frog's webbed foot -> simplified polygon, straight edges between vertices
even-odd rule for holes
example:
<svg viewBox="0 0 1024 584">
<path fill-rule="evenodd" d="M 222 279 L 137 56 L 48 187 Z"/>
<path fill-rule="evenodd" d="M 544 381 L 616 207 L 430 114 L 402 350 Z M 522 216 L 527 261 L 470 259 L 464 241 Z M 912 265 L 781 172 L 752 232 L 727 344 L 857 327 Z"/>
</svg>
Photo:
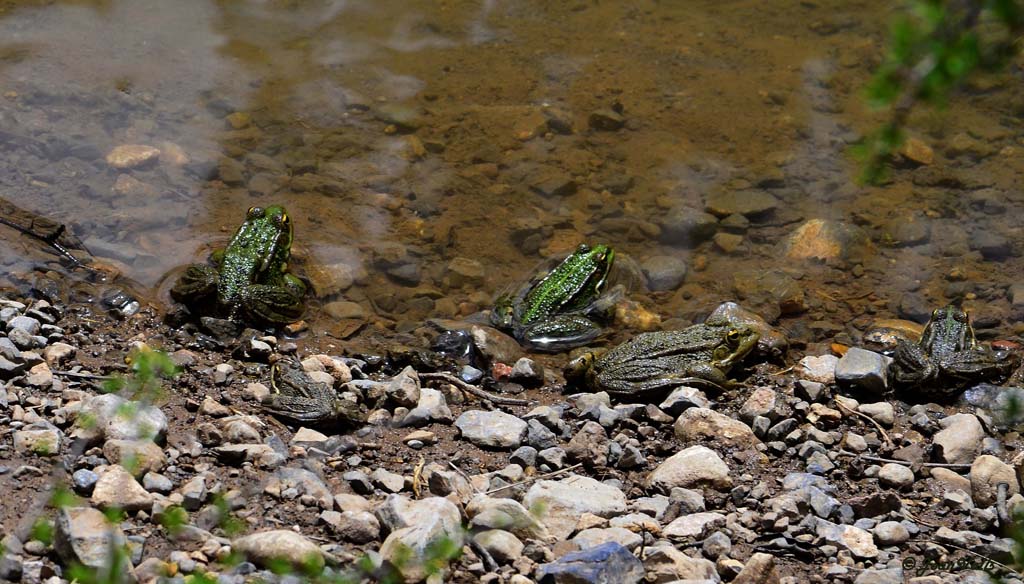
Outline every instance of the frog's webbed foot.
<svg viewBox="0 0 1024 584">
<path fill-rule="evenodd" d="M 178 302 L 186 303 L 199 301 L 216 295 L 219 278 L 219 274 L 216 269 L 210 266 L 201 264 L 193 264 L 188 266 L 170 291 L 171 297 Z"/>
<path fill-rule="evenodd" d="M 301 318 L 305 308 L 301 293 L 297 293 L 297 288 L 292 286 L 253 285 L 243 289 L 240 295 L 240 306 L 244 314 L 251 319 L 283 324 L 291 323 Z M 303 293 L 306 287 L 302 285 Z"/>
<path fill-rule="evenodd" d="M 561 316 L 527 326 L 522 329 L 517 336 L 521 341 L 540 351 L 557 352 L 565 349 L 584 345 L 600 336 L 602 329 L 594 322 L 582 315 L 571 314 Z"/>
</svg>

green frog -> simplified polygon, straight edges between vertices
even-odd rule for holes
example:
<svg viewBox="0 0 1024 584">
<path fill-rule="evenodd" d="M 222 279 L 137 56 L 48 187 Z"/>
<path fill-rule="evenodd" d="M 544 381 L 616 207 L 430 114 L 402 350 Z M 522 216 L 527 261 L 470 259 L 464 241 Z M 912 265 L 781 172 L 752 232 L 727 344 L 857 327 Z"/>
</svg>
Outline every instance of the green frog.
<svg viewBox="0 0 1024 584">
<path fill-rule="evenodd" d="M 900 338 L 897 342 L 890 370 L 896 383 L 900 385 L 913 387 L 923 394 L 952 395 L 971 383 L 1006 378 L 1020 362 L 1014 353 L 992 350 L 978 343 L 967 313 L 958 306 L 951 304 L 933 311 L 917 345 Z"/>
<path fill-rule="evenodd" d="M 244 319 L 261 323 L 286 324 L 299 320 L 304 310 L 303 296 L 306 290 L 305 283 L 288 271 L 293 235 L 292 222 L 283 206 L 275 205 L 264 208 L 250 207 L 245 221 L 237 230 L 225 250 L 215 251 L 211 256 L 212 265 L 194 264 L 189 266 L 171 290 L 171 297 L 191 307 L 203 307 L 236 321 Z"/>
<path fill-rule="evenodd" d="M 366 419 L 366 414 L 360 406 L 353 401 L 341 398 L 333 388 L 326 383 L 314 381 L 302 368 L 300 364 L 290 360 L 276 363 L 271 368 L 271 384 L 274 391 L 261 404 L 265 410 L 292 423 L 316 425 L 334 424 L 351 425 L 362 424 Z"/>
<path fill-rule="evenodd" d="M 721 390 L 737 385 L 726 377 L 731 368 L 755 348 L 760 337 L 756 331 L 746 326 L 722 322 L 698 324 L 682 330 L 643 333 L 601 355 L 586 353 L 570 361 L 564 372 L 566 379 L 595 391 L 606 391 L 610 394 L 643 398 L 663 394 L 676 387 L 694 384 Z"/>
<path fill-rule="evenodd" d="M 600 335 L 601 327 L 591 319 L 593 314 L 606 307 L 601 301 L 614 259 L 614 250 L 606 245 L 589 246 L 582 243 L 575 251 L 548 273 L 527 283 L 514 294 L 504 295 L 498 299 L 490 317 L 496 327 L 511 332 L 520 342 L 539 350 L 556 351 L 585 344 Z"/>
</svg>

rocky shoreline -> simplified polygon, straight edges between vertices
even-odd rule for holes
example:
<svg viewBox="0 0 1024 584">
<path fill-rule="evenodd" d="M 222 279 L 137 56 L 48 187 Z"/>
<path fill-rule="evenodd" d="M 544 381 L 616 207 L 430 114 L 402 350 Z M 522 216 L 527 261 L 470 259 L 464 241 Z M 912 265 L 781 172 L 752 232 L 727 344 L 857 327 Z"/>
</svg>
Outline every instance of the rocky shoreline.
<svg viewBox="0 0 1024 584">
<path fill-rule="evenodd" d="M 249 331 L 234 347 L 218 347 L 204 336 L 165 327 L 149 309 L 120 321 L 35 300 L 0 300 L 0 377 L 0 489 L 4 490 L 1 580 L 26 583 L 71 581 L 73 564 L 108 567 L 112 542 L 127 552 L 118 574 L 126 581 L 193 582 L 203 573 L 222 583 L 298 581 L 305 570 L 352 581 L 550 582 L 778 582 L 933 583 L 986 581 L 977 567 L 997 571 L 1012 560 L 1007 516 L 1019 502 L 1020 439 L 1003 412 L 977 395 L 953 405 L 903 403 L 888 393 L 884 356 L 852 348 L 843 357 L 809 356 L 792 369 L 764 363 L 752 367 L 743 386 L 715 396 L 684 386 L 656 404 L 615 403 L 604 393 L 563 395 L 561 377 L 538 361 L 501 350 L 511 341 L 489 327 L 468 325 L 484 360 L 480 370 L 463 362 L 455 385 L 433 373 L 449 362 L 426 350 L 384 355 L 348 355 Z M 303 428 L 283 425 L 258 407 L 270 392 L 269 363 L 294 355 L 311 378 L 331 384 L 343 398 L 374 406 L 364 427 Z M 143 345 L 165 351 L 181 371 L 157 393 L 104 394 L 99 385 L 110 373 L 134 373 L 123 359 Z M 505 380 L 494 392 L 513 390 L 530 405 L 502 405 L 462 388 L 496 375 Z"/>
</svg>

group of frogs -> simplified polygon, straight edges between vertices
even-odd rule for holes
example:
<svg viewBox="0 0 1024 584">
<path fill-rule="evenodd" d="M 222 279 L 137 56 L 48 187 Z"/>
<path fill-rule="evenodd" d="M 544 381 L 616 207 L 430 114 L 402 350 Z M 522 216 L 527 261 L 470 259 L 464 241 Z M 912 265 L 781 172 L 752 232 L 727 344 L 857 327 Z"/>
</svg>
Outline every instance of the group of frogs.
<svg viewBox="0 0 1024 584">
<path fill-rule="evenodd" d="M 607 351 L 585 353 L 571 360 L 564 373 L 568 382 L 591 390 L 640 399 L 666 393 L 676 387 L 693 384 L 721 389 L 736 385 L 728 376 L 731 369 L 756 349 L 762 334 L 748 322 L 716 312 L 704 322 L 681 330 L 642 333 Z M 306 286 L 288 270 L 294 231 L 284 207 L 277 205 L 265 208 L 252 207 L 224 250 L 211 253 L 211 264 L 190 264 L 171 290 L 172 297 L 200 314 L 217 314 L 231 319 L 276 325 L 292 323 L 302 316 Z M 512 292 L 500 296 L 491 312 L 491 322 L 529 347 L 542 351 L 560 351 L 588 344 L 603 332 L 599 322 L 606 319 L 622 293 L 621 287 L 607 289 L 616 253 L 610 246 L 581 244 L 573 253 L 551 269 L 542 272 Z M 978 343 L 966 312 L 951 304 L 934 311 L 919 341 L 899 340 L 894 348 L 891 372 L 897 385 L 931 395 L 951 395 L 973 382 L 1006 378 L 1019 364 L 1015 353 L 994 350 Z M 343 414 L 347 418 L 357 415 L 327 387 L 298 381 L 299 371 L 275 368 L 271 378 L 276 392 L 267 405 L 269 410 L 296 421 L 309 422 Z"/>
</svg>

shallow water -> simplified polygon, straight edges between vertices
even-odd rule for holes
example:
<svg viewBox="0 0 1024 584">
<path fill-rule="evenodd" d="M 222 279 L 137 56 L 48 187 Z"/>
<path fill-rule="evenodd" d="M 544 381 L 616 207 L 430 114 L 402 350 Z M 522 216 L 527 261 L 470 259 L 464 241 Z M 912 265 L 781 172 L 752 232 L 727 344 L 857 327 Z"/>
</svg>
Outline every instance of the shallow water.
<svg viewBox="0 0 1024 584">
<path fill-rule="evenodd" d="M 666 255 L 687 265 L 685 282 L 661 291 L 635 290 L 632 297 L 668 326 L 701 318 L 721 300 L 737 299 L 778 322 L 797 342 L 852 341 L 872 319 L 899 316 L 922 320 L 935 305 L 963 296 L 983 335 L 1007 337 L 1020 332 L 1009 286 L 1022 280 L 1017 217 L 1023 208 L 1024 136 L 1019 127 L 1021 61 L 1004 75 L 977 80 L 945 113 L 919 111 L 910 130 L 935 152 L 930 165 L 897 167 L 888 185 L 860 187 L 846 147 L 881 119 L 864 108 L 859 90 L 881 56 L 891 8 L 884 2 L 543 2 L 275 1 L 177 3 L 137 1 L 0 2 L 0 197 L 70 226 L 94 255 L 150 290 L 169 272 L 222 245 L 251 205 L 285 204 L 296 223 L 296 260 L 322 296 L 310 319 L 327 323 L 346 316 L 369 320 L 372 332 L 408 331 L 425 318 L 467 316 L 487 307 L 498 291 L 527 278 L 540 260 L 566 252 L 581 242 L 606 242 L 655 276 L 680 269 Z M 802 224 L 813 219 L 843 221 L 854 230 L 840 258 L 800 260 L 784 246 Z M 11 273 L 25 272 L 39 261 L 38 245 L 0 227 L 0 256 Z M 104 159 L 113 147 L 136 143 L 161 149 L 160 159 L 147 166 L 117 170 Z"/>
</svg>

